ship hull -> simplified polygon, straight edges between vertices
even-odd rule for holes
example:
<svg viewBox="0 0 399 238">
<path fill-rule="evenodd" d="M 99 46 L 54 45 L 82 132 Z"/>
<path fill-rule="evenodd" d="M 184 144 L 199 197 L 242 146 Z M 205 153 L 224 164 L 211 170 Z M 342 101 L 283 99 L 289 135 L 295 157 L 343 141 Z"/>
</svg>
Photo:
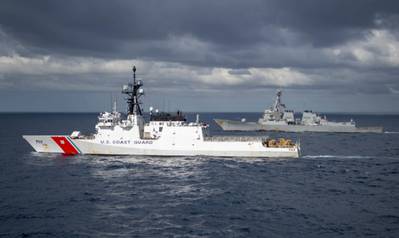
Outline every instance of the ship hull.
<svg viewBox="0 0 399 238">
<path fill-rule="evenodd" d="M 383 133 L 383 127 L 362 127 L 346 126 L 342 125 L 338 126 L 322 125 L 317 125 L 313 126 L 309 125 L 267 125 L 254 122 L 245 122 L 229 120 L 219 119 L 215 119 L 215 121 L 223 130 L 228 131 L 268 131 L 291 132 L 320 132 L 343 133 Z"/>
<path fill-rule="evenodd" d="M 202 141 L 190 144 L 190 146 L 171 142 L 168 144 L 161 141 L 151 140 L 138 140 L 120 143 L 112 144 L 105 144 L 104 141 L 97 141 L 93 139 L 72 139 L 71 137 L 63 135 L 26 135 L 22 137 L 33 147 L 35 151 L 45 153 L 56 153 L 73 155 L 80 154 L 107 155 L 136 155 L 159 156 L 204 156 L 227 157 L 268 157 L 275 158 L 279 157 L 288 158 L 299 158 L 299 146 L 288 148 L 271 148 L 263 146 L 261 141 L 256 140 L 252 141 Z"/>
</svg>

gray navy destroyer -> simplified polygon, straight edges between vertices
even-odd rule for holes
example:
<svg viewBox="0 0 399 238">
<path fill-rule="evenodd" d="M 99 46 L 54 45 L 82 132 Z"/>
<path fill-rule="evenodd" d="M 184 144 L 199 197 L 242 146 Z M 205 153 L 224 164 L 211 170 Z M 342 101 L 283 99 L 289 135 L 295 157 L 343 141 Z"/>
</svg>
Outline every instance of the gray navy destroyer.
<svg viewBox="0 0 399 238">
<path fill-rule="evenodd" d="M 262 117 L 256 122 L 248 122 L 244 119 L 239 121 L 220 119 L 214 119 L 217 124 L 224 130 L 229 131 L 271 131 L 294 132 L 332 132 L 355 133 L 383 133 L 383 127 L 357 127 L 355 122 L 352 119 L 347 122 L 335 122 L 327 120 L 326 116 L 322 117 L 311 111 L 304 111 L 302 114 L 302 118 L 295 118 L 293 110 L 287 110 L 285 105 L 281 101 L 282 90 L 278 90 L 273 106 L 265 110 Z"/>
</svg>

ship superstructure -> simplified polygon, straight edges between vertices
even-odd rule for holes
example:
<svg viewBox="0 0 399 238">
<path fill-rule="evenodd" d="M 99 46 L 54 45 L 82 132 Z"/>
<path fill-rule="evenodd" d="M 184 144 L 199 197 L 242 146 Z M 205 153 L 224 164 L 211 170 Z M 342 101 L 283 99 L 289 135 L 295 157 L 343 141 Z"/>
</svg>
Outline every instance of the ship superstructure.
<svg viewBox="0 0 399 238">
<path fill-rule="evenodd" d="M 246 120 L 237 121 L 221 119 L 215 119 L 215 121 L 223 130 L 232 131 L 272 131 L 295 132 L 347 132 L 380 133 L 383 131 L 382 127 L 357 127 L 355 122 L 352 119 L 347 122 L 335 122 L 327 120 L 326 116 L 322 117 L 314 112 L 307 110 L 302 113 L 302 118 L 295 118 L 293 110 L 287 110 L 285 104 L 281 102 L 282 91 L 278 90 L 276 94 L 276 98 L 273 105 L 268 109 L 265 110 L 261 118 L 256 122 L 246 122 Z"/>
<path fill-rule="evenodd" d="M 263 117 L 259 119 L 259 123 L 261 124 L 268 123 L 278 125 L 282 125 L 295 124 L 294 113 L 292 110 L 287 110 L 285 104 L 282 103 L 281 100 L 282 91 L 281 90 L 277 91 L 276 98 L 274 103 L 273 106 L 268 109 L 264 110 Z"/>
<path fill-rule="evenodd" d="M 200 122 L 198 118 L 195 122 L 187 122 L 181 113 L 177 113 L 177 117 L 159 113 L 152 113 L 148 122 L 144 120 L 140 99 L 144 95 L 143 84 L 142 80 L 136 80 L 136 68 L 133 66 L 133 82 L 123 86 L 122 93 L 126 94 L 128 107 L 126 119 L 115 109 L 111 112 L 104 112 L 99 115 L 95 134 L 88 136 L 82 135 L 79 131 L 75 131 L 70 135 L 24 135 L 23 138 L 38 152 L 73 154 L 125 155 L 175 156 L 193 156 L 202 155 L 206 156 L 275 157 L 299 157 L 299 145 L 287 140 L 273 140 L 268 138 L 250 137 L 225 137 L 210 136 L 207 124 Z"/>
</svg>

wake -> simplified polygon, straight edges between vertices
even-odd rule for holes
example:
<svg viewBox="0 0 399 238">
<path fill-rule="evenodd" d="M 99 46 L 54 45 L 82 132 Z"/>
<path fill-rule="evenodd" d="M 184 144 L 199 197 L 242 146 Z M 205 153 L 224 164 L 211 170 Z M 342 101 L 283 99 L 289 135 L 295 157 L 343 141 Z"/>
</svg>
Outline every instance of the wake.
<svg viewBox="0 0 399 238">
<path fill-rule="evenodd" d="M 399 156 L 395 157 L 391 156 L 377 156 L 357 155 L 303 155 L 305 156 L 301 156 L 301 158 L 310 159 L 325 158 L 329 158 L 348 159 L 371 159 L 375 158 L 384 159 L 398 159 L 399 157 Z"/>
</svg>

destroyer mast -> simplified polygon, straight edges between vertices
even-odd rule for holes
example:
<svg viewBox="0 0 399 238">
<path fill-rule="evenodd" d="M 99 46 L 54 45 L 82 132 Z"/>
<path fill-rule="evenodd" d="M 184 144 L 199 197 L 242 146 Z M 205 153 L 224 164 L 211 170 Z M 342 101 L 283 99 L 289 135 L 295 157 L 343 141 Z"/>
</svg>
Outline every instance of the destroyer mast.
<svg viewBox="0 0 399 238">
<path fill-rule="evenodd" d="M 278 90 L 276 94 L 276 97 L 275 102 L 272 109 L 277 112 L 284 112 L 285 108 L 285 104 L 283 104 L 281 103 L 281 99 L 282 91 L 280 90 Z"/>
</svg>

